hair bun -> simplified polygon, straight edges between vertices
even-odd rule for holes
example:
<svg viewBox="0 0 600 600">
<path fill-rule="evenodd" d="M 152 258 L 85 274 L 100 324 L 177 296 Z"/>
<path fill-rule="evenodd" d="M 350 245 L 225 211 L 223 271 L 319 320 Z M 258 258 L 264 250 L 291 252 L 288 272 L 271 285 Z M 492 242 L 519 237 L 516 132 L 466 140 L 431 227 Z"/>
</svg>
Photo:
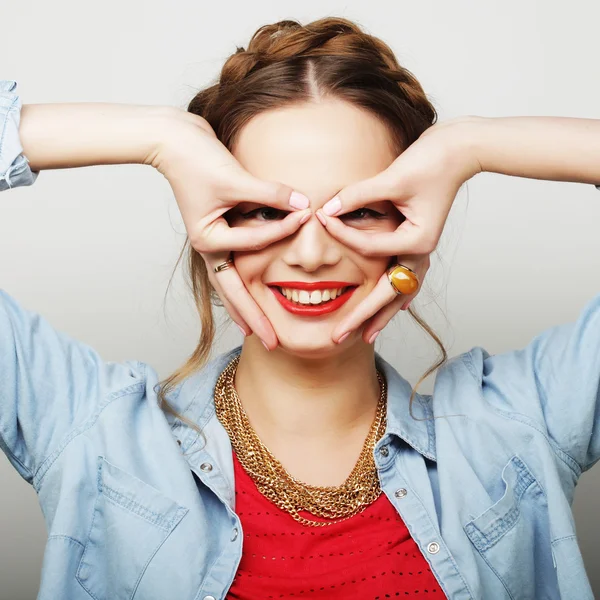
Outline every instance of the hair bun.
<svg viewBox="0 0 600 600">
<path fill-rule="evenodd" d="M 224 63 L 218 81 L 198 93 L 189 104 L 188 111 L 204 117 L 226 145 L 232 141 L 241 124 L 245 122 L 251 114 L 297 101 L 308 100 L 316 94 L 329 94 L 349 101 L 363 107 L 368 106 L 391 125 L 398 147 L 406 148 L 427 128 L 436 123 L 437 114 L 418 80 L 410 71 L 399 64 L 391 48 L 382 40 L 363 31 L 360 26 L 343 18 L 329 17 L 303 25 L 294 20 L 284 20 L 260 27 L 251 38 L 246 48 L 240 46 Z"/>
<path fill-rule="evenodd" d="M 261 67 L 280 61 L 295 58 L 327 55 L 352 57 L 372 61 L 374 67 L 396 70 L 400 67 L 391 49 L 382 41 L 364 32 L 355 24 L 345 19 L 328 17 L 303 26 L 298 21 L 284 20 L 260 27 L 251 38 L 247 50 L 241 47 L 225 62 L 220 75 L 220 84 L 236 83 Z"/>
</svg>

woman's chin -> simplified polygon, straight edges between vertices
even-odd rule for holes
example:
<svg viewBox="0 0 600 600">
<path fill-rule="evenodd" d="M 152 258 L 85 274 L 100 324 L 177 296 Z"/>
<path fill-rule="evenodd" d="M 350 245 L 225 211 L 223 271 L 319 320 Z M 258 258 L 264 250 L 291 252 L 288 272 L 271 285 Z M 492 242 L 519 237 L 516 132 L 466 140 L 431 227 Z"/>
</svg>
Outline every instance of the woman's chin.
<svg viewBox="0 0 600 600">
<path fill-rule="evenodd" d="M 290 353 L 303 358 L 317 358 L 345 352 L 347 348 L 359 339 L 361 330 L 348 337 L 342 344 L 335 343 L 332 339 L 332 334 L 341 320 L 343 310 L 310 317 L 306 316 L 301 317 L 288 312 L 273 298 L 269 297 L 268 301 L 262 309 L 272 325 L 279 341 L 279 346 L 284 350 Z"/>
<path fill-rule="evenodd" d="M 294 334 L 281 332 L 276 330 L 277 335 L 279 342 L 279 346 L 282 350 L 299 357 L 316 359 L 329 356 L 345 351 L 348 346 L 352 344 L 352 336 L 345 340 L 343 344 L 336 344 L 331 337 L 331 332 L 323 329 L 311 336 L 303 335 L 297 329 Z"/>
</svg>

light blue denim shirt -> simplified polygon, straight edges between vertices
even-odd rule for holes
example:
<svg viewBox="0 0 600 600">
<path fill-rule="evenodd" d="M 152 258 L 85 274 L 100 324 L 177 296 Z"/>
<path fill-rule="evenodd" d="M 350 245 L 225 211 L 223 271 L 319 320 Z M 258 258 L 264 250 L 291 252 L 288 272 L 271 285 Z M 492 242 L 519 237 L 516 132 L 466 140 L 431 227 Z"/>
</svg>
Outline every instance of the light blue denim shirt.
<svg viewBox="0 0 600 600">
<path fill-rule="evenodd" d="M 212 395 L 217 376 L 240 348 L 221 354 L 175 389 L 168 399 L 178 410 L 201 427 L 204 439 L 180 420 L 162 412 L 156 401 L 157 371 L 137 361 L 106 362 L 92 348 L 54 329 L 43 317 L 24 308 L 6 292 L 0 291 L 0 446 L 19 473 L 37 492 L 48 532 L 38 600 L 224 600 L 242 556 L 244 533 L 235 511 L 232 451 L 227 433 L 216 417 Z M 387 430 L 374 452 L 382 489 L 403 519 L 448 599 L 593 599 L 576 538 L 571 505 L 578 477 L 599 460 L 600 293 L 584 307 L 576 321 L 544 331 L 522 349 L 492 356 L 479 346 L 450 360 L 437 373 L 433 395 L 417 395 L 413 407 L 419 422 L 408 414 L 411 385 L 376 352 L 376 362 L 389 381 Z M 0 181 L 6 189 L 34 182 L 18 138 L 19 106 L 13 81 L 0 83 Z"/>
</svg>

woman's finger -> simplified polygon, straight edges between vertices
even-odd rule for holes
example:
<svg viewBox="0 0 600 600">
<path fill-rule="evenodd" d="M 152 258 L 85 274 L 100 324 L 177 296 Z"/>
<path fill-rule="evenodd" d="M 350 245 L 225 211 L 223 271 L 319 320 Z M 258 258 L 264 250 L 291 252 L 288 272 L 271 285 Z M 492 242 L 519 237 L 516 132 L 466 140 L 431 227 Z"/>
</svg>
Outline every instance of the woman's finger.
<svg viewBox="0 0 600 600">
<path fill-rule="evenodd" d="M 323 212 L 328 216 L 339 216 L 348 212 L 351 212 L 368 204 L 379 201 L 390 200 L 395 196 L 394 190 L 398 188 L 398 182 L 388 166 L 388 168 L 374 176 L 349 185 L 344 188 L 323 206 Z"/>
<path fill-rule="evenodd" d="M 278 346 L 278 340 L 271 324 L 248 291 L 234 266 L 231 267 L 218 273 L 214 274 L 223 295 L 221 297 L 226 299 L 236 309 L 239 316 L 262 341 L 266 348 L 270 351 Z"/>
<path fill-rule="evenodd" d="M 262 180 L 255 177 L 236 163 L 234 163 L 229 171 L 220 196 L 226 203 L 252 202 L 266 205 L 284 210 L 303 210 L 309 207 L 309 199 L 289 186 L 277 182 Z"/>
<path fill-rule="evenodd" d="M 376 285 L 363 301 L 335 328 L 332 334 L 332 338 L 335 343 L 340 343 L 340 338 L 344 338 L 345 334 L 355 330 L 382 308 L 391 302 L 397 297 L 396 293 L 391 286 L 387 277 L 387 273 L 384 273 L 381 277 Z"/>
<path fill-rule="evenodd" d="M 428 249 L 431 245 L 426 232 L 408 220 L 403 221 L 401 225 L 393 232 L 366 232 L 346 225 L 337 217 L 325 217 L 319 209 L 316 214 L 332 236 L 345 245 L 365 256 L 378 256 L 424 254 L 428 253 Z"/>
<path fill-rule="evenodd" d="M 365 327 L 362 335 L 365 342 L 372 343 L 374 334 L 380 332 L 391 320 L 396 315 L 398 311 L 405 309 L 408 304 L 419 294 L 425 277 L 430 267 L 430 256 L 428 255 L 419 263 L 419 267 L 413 262 L 412 257 L 408 259 L 404 257 L 397 257 L 397 262 L 409 267 L 416 273 L 419 280 L 419 286 L 412 294 L 398 294 L 396 298 L 390 303 L 382 308 L 373 316 Z"/>
<path fill-rule="evenodd" d="M 228 251 L 257 251 L 294 233 L 312 215 L 309 209 L 302 211 L 295 211 L 288 214 L 284 219 L 263 224 L 258 227 L 230 227 L 224 218 L 218 219 L 204 235 L 194 240 L 192 245 L 200 253 L 212 253 Z"/>
<path fill-rule="evenodd" d="M 363 340 L 367 343 L 373 343 L 374 339 L 374 335 L 379 333 L 402 308 L 402 307 L 407 301 L 408 296 L 401 294 L 399 294 L 388 304 L 382 307 L 370 320 L 366 325 L 362 334 Z"/>
<path fill-rule="evenodd" d="M 212 268 L 208 268 L 210 282 L 218 295 L 223 305 L 230 317 L 241 330 L 244 336 L 251 335 L 252 331 L 251 329 L 231 302 L 226 297 L 219 281 L 217 280 L 216 275 L 212 270 Z M 218 260 L 215 264 L 219 264 Z"/>
</svg>

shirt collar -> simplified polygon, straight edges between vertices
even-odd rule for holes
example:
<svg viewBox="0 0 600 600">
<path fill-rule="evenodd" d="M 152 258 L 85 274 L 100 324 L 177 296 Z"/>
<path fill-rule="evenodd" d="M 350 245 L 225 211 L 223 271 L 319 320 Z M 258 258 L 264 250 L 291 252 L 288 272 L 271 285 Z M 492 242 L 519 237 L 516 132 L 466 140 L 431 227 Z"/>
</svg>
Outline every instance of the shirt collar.
<svg viewBox="0 0 600 600">
<path fill-rule="evenodd" d="M 424 396 L 416 393 L 412 405 L 413 418 L 409 411 L 409 402 L 412 386 L 379 353 L 375 352 L 376 364 L 386 377 L 388 385 L 388 404 L 386 436 L 398 436 L 425 457 L 435 461 L 435 434 L 433 416 L 430 402 L 432 396 Z M 215 413 L 213 393 L 219 375 L 233 357 L 240 354 L 242 346 L 240 345 L 213 358 L 197 373 L 189 377 L 167 394 L 167 399 L 173 408 L 198 425 L 206 435 L 218 435 L 223 441 L 228 442 L 227 434 L 218 421 Z M 169 413 L 165 413 L 173 431 L 180 439 L 184 451 L 196 441 L 198 433 Z M 215 444 L 220 441 L 212 439 Z"/>
</svg>

